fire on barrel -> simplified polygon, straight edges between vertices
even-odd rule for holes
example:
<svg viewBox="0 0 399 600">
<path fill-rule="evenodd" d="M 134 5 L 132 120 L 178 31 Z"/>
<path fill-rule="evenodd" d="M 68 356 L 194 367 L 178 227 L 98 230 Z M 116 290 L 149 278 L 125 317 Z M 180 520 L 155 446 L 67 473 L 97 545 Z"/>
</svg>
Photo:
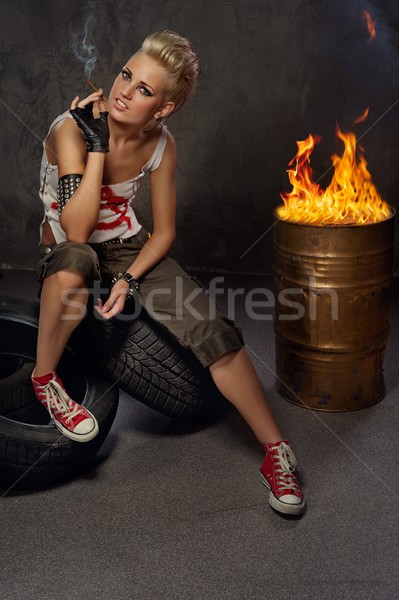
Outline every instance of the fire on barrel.
<svg viewBox="0 0 399 600">
<path fill-rule="evenodd" d="M 291 162 L 288 172 L 292 190 L 281 195 L 284 203 L 276 209 L 277 220 L 274 241 L 274 265 L 276 292 L 275 332 L 276 336 L 276 370 L 279 392 L 290 401 L 308 408 L 327 411 L 354 410 L 375 404 L 384 397 L 383 359 L 389 333 L 388 294 L 392 271 L 394 239 L 394 211 L 379 195 L 368 170 L 366 161 L 353 132 L 343 133 L 338 127 L 337 134 L 344 144 L 344 154 L 332 156 L 334 173 L 330 184 L 325 190 L 314 180 L 309 158 L 319 138 L 310 135 L 306 140 L 298 142 L 298 153 Z"/>
</svg>

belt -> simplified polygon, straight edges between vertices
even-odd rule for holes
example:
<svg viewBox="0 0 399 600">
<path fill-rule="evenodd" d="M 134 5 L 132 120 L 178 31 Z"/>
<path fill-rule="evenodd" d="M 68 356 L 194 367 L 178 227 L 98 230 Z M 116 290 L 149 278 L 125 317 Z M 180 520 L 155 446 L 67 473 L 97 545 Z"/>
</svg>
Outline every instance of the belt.
<svg viewBox="0 0 399 600">
<path fill-rule="evenodd" d="M 132 243 L 135 238 L 136 238 L 138 234 L 137 234 L 127 238 L 116 238 L 103 242 L 100 243 L 100 245 L 120 244 L 125 243 Z M 152 234 L 148 233 L 147 232 L 147 237 L 150 238 Z"/>
<path fill-rule="evenodd" d="M 106 245 L 122 243 L 132 243 L 133 240 L 135 236 L 130 236 L 132 237 L 124 238 L 116 238 L 103 242 L 100 243 L 100 245 Z"/>
</svg>

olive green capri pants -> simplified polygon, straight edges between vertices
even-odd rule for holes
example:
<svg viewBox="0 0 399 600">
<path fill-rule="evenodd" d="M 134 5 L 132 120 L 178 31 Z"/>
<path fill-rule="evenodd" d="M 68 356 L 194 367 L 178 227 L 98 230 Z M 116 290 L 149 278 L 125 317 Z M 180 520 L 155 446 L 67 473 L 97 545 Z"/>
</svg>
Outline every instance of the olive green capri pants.
<svg viewBox="0 0 399 600">
<path fill-rule="evenodd" d="M 186 348 L 190 349 L 205 368 L 225 353 L 242 348 L 244 341 L 240 329 L 224 314 L 219 310 L 214 301 L 173 259 L 165 257 L 141 278 L 139 289 L 140 303 L 151 317 L 164 327 Z M 82 274 L 89 289 L 99 297 L 99 292 L 106 296 L 109 292 L 112 278 L 120 272 L 125 272 L 134 261 L 143 245 L 148 241 L 149 233 L 143 227 L 138 234 L 120 243 L 90 244 L 82 244 L 71 242 L 56 243 L 40 247 L 40 259 L 36 273 L 40 284 L 50 275 L 61 270 L 73 270 Z"/>
</svg>

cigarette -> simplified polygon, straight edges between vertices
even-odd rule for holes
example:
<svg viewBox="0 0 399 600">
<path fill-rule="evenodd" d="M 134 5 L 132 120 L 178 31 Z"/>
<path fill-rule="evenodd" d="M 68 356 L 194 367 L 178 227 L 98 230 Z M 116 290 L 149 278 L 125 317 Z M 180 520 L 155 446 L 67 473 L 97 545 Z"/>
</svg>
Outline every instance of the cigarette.
<svg viewBox="0 0 399 600">
<path fill-rule="evenodd" d="M 98 89 L 93 82 L 92 82 L 88 79 L 86 80 L 88 84 L 94 91 L 98 91 Z M 102 97 L 103 101 L 107 102 L 108 100 L 106 96 L 104 94 Z"/>
</svg>

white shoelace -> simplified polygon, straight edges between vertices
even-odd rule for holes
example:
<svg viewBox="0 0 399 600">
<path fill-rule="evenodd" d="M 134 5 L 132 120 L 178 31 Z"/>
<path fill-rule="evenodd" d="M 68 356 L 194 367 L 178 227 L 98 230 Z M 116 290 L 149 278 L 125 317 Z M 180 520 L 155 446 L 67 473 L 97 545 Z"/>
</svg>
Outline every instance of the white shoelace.
<svg viewBox="0 0 399 600">
<path fill-rule="evenodd" d="M 287 444 L 283 443 L 273 447 L 270 450 L 277 448 L 277 455 L 272 451 L 272 456 L 275 466 L 276 478 L 278 481 L 279 490 L 289 490 L 300 491 L 293 474 L 297 466 L 297 460 L 291 448 Z"/>
<path fill-rule="evenodd" d="M 59 383 L 55 379 L 51 379 L 47 384 L 37 386 L 45 396 L 45 400 L 50 414 L 62 414 L 65 419 L 66 423 L 82 412 L 81 407 L 75 403 L 75 408 L 72 408 L 73 402 Z"/>
</svg>

